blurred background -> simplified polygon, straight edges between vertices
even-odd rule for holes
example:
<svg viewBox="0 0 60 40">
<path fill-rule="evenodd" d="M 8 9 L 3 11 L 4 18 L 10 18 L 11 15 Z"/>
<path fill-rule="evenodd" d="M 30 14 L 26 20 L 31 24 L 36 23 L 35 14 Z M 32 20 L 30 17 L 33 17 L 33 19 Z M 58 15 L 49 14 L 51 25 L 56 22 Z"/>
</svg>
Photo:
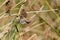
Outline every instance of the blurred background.
<svg viewBox="0 0 60 40">
<path fill-rule="evenodd" d="M 60 0 L 0 0 L 0 40 L 60 40 Z M 23 11 L 21 12 L 22 9 L 24 9 L 26 13 L 27 15 L 25 19 L 29 21 L 29 23 L 25 23 L 21 24 L 20 22 L 21 18 L 20 17 L 22 13 L 23 12 L 25 12 Z M 22 14 L 24 15 L 26 14 Z"/>
</svg>

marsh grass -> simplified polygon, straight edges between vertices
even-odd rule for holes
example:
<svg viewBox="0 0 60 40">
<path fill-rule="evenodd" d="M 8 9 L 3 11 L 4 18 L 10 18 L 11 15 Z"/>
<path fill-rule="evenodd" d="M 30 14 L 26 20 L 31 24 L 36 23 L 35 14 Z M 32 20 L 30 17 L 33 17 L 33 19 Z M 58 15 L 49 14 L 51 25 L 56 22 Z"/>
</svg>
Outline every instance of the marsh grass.
<svg viewBox="0 0 60 40">
<path fill-rule="evenodd" d="M 5 13 L 6 10 L 4 9 L 6 9 L 5 4 L 8 0 L 0 0 L 0 39 L 3 40 L 60 40 L 60 6 L 58 2 L 59 1 L 60 2 L 59 0 L 56 1 L 52 0 L 9 0 L 11 1 L 9 5 L 11 6 L 10 12 L 10 16 L 9 13 Z M 20 16 L 21 13 L 20 12 L 23 7 L 26 11 L 27 13 L 27 18 L 25 18 L 31 22 L 28 24 L 20 24 L 19 22 L 20 18 L 21 14 Z M 18 33 L 15 27 L 15 25 L 16 25 L 19 31 Z M 16 17 L 17 16 L 19 17 Z"/>
</svg>

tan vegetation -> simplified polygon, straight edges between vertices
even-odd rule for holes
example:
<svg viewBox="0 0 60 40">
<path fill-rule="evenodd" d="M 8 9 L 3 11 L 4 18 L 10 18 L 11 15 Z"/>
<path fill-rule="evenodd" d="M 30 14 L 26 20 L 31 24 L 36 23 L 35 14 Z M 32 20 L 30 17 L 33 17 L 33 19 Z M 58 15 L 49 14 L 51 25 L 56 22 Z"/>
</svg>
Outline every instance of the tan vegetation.
<svg viewBox="0 0 60 40">
<path fill-rule="evenodd" d="M 0 39 L 3 40 L 60 40 L 60 0 L 0 0 Z M 21 24 L 20 22 L 22 18 L 24 20 Z M 23 11 L 21 10 L 24 9 Z M 21 17 L 22 16 L 24 17 Z"/>
</svg>

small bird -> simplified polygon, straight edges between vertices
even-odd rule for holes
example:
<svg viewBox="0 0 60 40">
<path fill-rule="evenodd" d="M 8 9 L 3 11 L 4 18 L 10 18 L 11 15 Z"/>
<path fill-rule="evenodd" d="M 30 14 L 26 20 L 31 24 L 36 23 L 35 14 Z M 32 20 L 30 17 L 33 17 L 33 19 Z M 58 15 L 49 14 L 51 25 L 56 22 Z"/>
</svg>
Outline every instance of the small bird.
<svg viewBox="0 0 60 40">
<path fill-rule="evenodd" d="M 20 14 L 21 12 L 21 17 L 25 17 L 26 19 L 27 15 L 27 14 L 25 10 L 23 9 L 22 8 Z"/>
<path fill-rule="evenodd" d="M 11 6 L 9 5 L 10 1 L 11 0 L 9 0 L 5 3 L 5 7 L 6 11 L 5 13 L 10 13 Z"/>
<path fill-rule="evenodd" d="M 11 6 L 10 8 L 10 6 L 6 6 L 6 13 L 10 13 Z"/>
<path fill-rule="evenodd" d="M 10 2 L 10 0 L 8 0 L 5 5 L 7 6 Z"/>
<path fill-rule="evenodd" d="M 25 10 L 23 9 L 22 8 L 20 13 L 21 13 L 20 19 L 20 23 L 23 24 L 27 23 L 28 24 L 31 22 L 27 20 L 26 21 L 27 14 Z"/>
</svg>

